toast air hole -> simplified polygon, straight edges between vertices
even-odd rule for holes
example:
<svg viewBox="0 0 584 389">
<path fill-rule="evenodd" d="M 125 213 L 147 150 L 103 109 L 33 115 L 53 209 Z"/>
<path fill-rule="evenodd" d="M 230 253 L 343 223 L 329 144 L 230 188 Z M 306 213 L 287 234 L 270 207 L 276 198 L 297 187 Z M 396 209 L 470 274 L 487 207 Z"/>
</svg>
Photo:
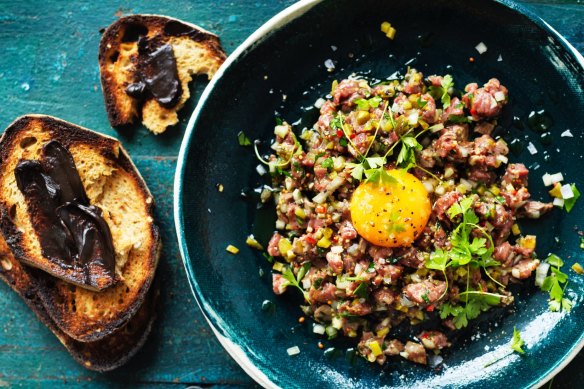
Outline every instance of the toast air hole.
<svg viewBox="0 0 584 389">
<path fill-rule="evenodd" d="M 131 23 L 133 24 L 128 24 L 125 28 L 124 34 L 122 38 L 122 42 L 137 42 L 141 36 L 147 35 L 148 31 L 147 27 L 141 24 L 135 23 Z"/>
<path fill-rule="evenodd" d="M 23 149 L 25 149 L 33 145 L 37 142 L 37 138 L 33 137 L 26 137 L 22 139 L 20 143 L 20 147 Z"/>
</svg>

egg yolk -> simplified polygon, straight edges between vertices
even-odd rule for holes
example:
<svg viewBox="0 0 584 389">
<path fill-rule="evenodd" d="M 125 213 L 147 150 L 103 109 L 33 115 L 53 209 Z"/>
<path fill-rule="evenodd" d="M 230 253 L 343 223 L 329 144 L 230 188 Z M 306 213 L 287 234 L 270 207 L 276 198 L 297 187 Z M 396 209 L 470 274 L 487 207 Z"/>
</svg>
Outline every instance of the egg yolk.
<svg viewBox="0 0 584 389">
<path fill-rule="evenodd" d="M 431 214 L 431 205 L 427 190 L 417 178 L 404 170 L 393 169 L 385 172 L 395 180 L 380 181 L 376 183 L 364 182 L 357 187 L 351 198 L 350 209 L 353 226 L 364 239 L 376 245 L 386 247 L 399 247 L 410 246 L 424 229 Z"/>
</svg>

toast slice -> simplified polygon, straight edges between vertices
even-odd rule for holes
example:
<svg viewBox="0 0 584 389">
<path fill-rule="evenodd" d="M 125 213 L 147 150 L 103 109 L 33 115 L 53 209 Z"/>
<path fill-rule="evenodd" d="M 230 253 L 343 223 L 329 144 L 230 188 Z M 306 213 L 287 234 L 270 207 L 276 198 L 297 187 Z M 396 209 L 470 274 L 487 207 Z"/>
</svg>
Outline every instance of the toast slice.
<svg viewBox="0 0 584 389">
<path fill-rule="evenodd" d="M 153 287 L 145 299 L 144 303 L 133 318 L 123 327 L 98 341 L 86 343 L 77 341 L 70 337 L 60 330 L 50 318 L 39 297 L 33 280 L 23 265 L 15 259 L 4 239 L 0 235 L 0 279 L 6 283 L 13 291 L 17 293 L 39 318 L 59 340 L 77 362 L 88 369 L 101 372 L 109 371 L 120 367 L 135 355 L 145 342 L 152 328 L 156 315 L 155 305 L 159 294 L 157 287 Z"/>
<path fill-rule="evenodd" d="M 217 36 L 193 24 L 164 16 L 150 15 L 132 15 L 121 18 L 108 27 L 103 34 L 99 47 L 99 63 L 102 88 L 109 120 L 114 128 L 132 123 L 138 116 L 149 130 L 156 134 L 162 133 L 168 127 L 178 123 L 177 113 L 183 106 L 190 96 L 188 84 L 192 81 L 193 76 L 205 74 L 210 79 L 225 60 L 226 56 Z M 168 100 L 154 98 L 155 93 L 137 98 L 130 96 L 133 92 L 127 88 L 144 79 L 144 73 L 149 73 L 144 68 L 154 50 L 162 48 L 165 44 L 170 46 L 176 63 L 176 76 L 172 77 L 172 63 L 168 67 L 168 72 L 158 71 L 169 77 L 169 82 L 178 77 L 174 90 L 176 98 Z"/>
<path fill-rule="evenodd" d="M 43 270 L 29 272 L 37 289 L 37 293 L 49 316 L 64 333 L 76 340 L 83 342 L 96 341 L 119 329 L 134 315 L 144 300 L 155 273 L 161 247 L 158 229 L 153 222 L 154 201 L 145 183 L 125 151 L 117 140 L 52 117 L 40 115 L 29 115 L 17 119 L 5 130 L 0 142 L 0 228 L 5 239 L 17 260 Z M 57 141 L 67 149 L 71 154 L 90 203 L 100 208 L 111 233 L 115 254 L 115 276 L 118 282 L 101 292 L 92 291 L 57 278 L 45 276 L 44 270 L 59 275 L 50 265 L 51 261 L 44 256 L 37 232 L 32 224 L 28 206 L 15 180 L 15 167 L 21 160 L 35 160 L 42 154 L 43 146 L 52 141 Z"/>
</svg>

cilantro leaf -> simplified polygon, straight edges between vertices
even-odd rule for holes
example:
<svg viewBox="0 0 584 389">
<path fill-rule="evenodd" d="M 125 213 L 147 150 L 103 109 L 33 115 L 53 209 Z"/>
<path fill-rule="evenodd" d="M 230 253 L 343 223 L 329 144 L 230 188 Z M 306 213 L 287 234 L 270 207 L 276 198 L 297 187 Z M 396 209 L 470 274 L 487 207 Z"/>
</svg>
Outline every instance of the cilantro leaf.
<svg viewBox="0 0 584 389">
<path fill-rule="evenodd" d="M 435 100 L 439 99 L 442 103 L 444 108 L 449 107 L 451 99 L 448 91 L 455 86 L 454 85 L 453 79 L 451 75 L 445 75 L 441 82 L 441 86 L 429 86 L 429 92 Z"/>
<path fill-rule="evenodd" d="M 360 164 L 351 163 L 347 163 L 346 166 L 350 168 L 351 168 L 351 176 L 355 179 L 361 181 L 365 170 L 363 164 L 359 163 Z"/>
<path fill-rule="evenodd" d="M 558 312 L 562 310 L 570 311 L 573 303 L 564 297 L 564 292 L 568 282 L 568 275 L 560 270 L 564 263 L 561 258 L 552 253 L 546 260 L 551 266 L 551 274 L 545 278 L 540 288 L 544 291 L 548 292 L 550 297 L 549 308 L 551 311 Z"/>
<path fill-rule="evenodd" d="M 441 82 L 441 86 L 443 90 L 443 94 L 441 98 L 441 101 L 444 106 L 449 106 L 450 104 L 450 100 L 449 89 L 454 87 L 454 83 L 453 78 L 451 75 L 447 74 L 443 78 Z"/>
<path fill-rule="evenodd" d="M 438 249 L 431 253 L 429 258 L 425 264 L 426 268 L 443 271 L 445 271 L 447 264 L 449 259 L 447 254 L 441 249 Z"/>
<path fill-rule="evenodd" d="M 415 151 L 419 151 L 423 148 L 416 138 L 412 136 L 405 136 L 400 138 L 402 145 L 401 149 L 396 161 L 397 165 L 406 170 L 410 169 L 411 167 L 416 166 L 416 162 Z"/>
<path fill-rule="evenodd" d="M 571 184 L 571 188 L 574 195 L 572 198 L 564 200 L 564 205 L 567 212 L 570 212 L 574 206 L 581 194 L 580 193 L 576 187 L 575 184 Z"/>
<path fill-rule="evenodd" d="M 240 131 L 237 135 L 239 145 L 242 146 L 251 146 L 251 144 L 252 144 L 250 140 L 243 131 Z"/>
<path fill-rule="evenodd" d="M 514 327 L 513 335 L 511 344 L 511 348 L 515 351 L 521 354 L 525 353 L 522 347 L 524 345 L 524 341 L 521 337 L 521 333 Z"/>
<path fill-rule="evenodd" d="M 300 284 L 301 279 L 302 279 L 311 265 L 309 261 L 303 265 L 299 270 L 297 276 L 295 276 L 293 271 L 290 266 L 285 267 L 281 274 L 286 281 L 285 286 L 293 286 L 301 291 L 306 301 L 310 301 L 309 297 L 308 292 L 304 290 Z"/>
<path fill-rule="evenodd" d="M 385 158 L 381 157 L 368 157 L 370 158 L 366 158 L 367 164 L 368 164 L 370 168 L 378 168 L 383 166 L 386 162 Z"/>
</svg>

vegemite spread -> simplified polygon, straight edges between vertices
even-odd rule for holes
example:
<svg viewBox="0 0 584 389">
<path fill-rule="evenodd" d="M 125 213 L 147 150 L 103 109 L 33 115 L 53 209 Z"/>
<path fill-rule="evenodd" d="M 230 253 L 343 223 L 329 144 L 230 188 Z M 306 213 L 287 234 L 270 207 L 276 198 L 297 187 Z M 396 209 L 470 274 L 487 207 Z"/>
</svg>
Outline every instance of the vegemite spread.
<svg viewBox="0 0 584 389">
<path fill-rule="evenodd" d="M 126 89 L 126 93 L 130 96 L 142 100 L 151 97 L 157 100 L 163 107 L 170 108 L 177 104 L 182 94 L 182 89 L 178 75 L 177 65 L 172 46 L 168 44 L 161 45 L 155 40 L 151 40 L 142 36 L 138 42 L 138 52 L 137 81 L 131 84 Z"/>
<path fill-rule="evenodd" d="M 15 168 L 15 176 L 18 187 L 25 197 L 31 222 L 39 238 L 42 254 L 63 269 L 70 269 L 83 275 L 81 283 L 96 287 L 96 278 L 100 278 L 102 285 L 104 278 L 109 279 L 107 284 L 112 285 L 115 272 L 115 255 L 110 228 L 103 218 L 101 209 L 90 204 L 73 159 L 68 150 L 57 141 L 51 141 L 44 146 L 41 160 L 21 160 Z"/>
</svg>

